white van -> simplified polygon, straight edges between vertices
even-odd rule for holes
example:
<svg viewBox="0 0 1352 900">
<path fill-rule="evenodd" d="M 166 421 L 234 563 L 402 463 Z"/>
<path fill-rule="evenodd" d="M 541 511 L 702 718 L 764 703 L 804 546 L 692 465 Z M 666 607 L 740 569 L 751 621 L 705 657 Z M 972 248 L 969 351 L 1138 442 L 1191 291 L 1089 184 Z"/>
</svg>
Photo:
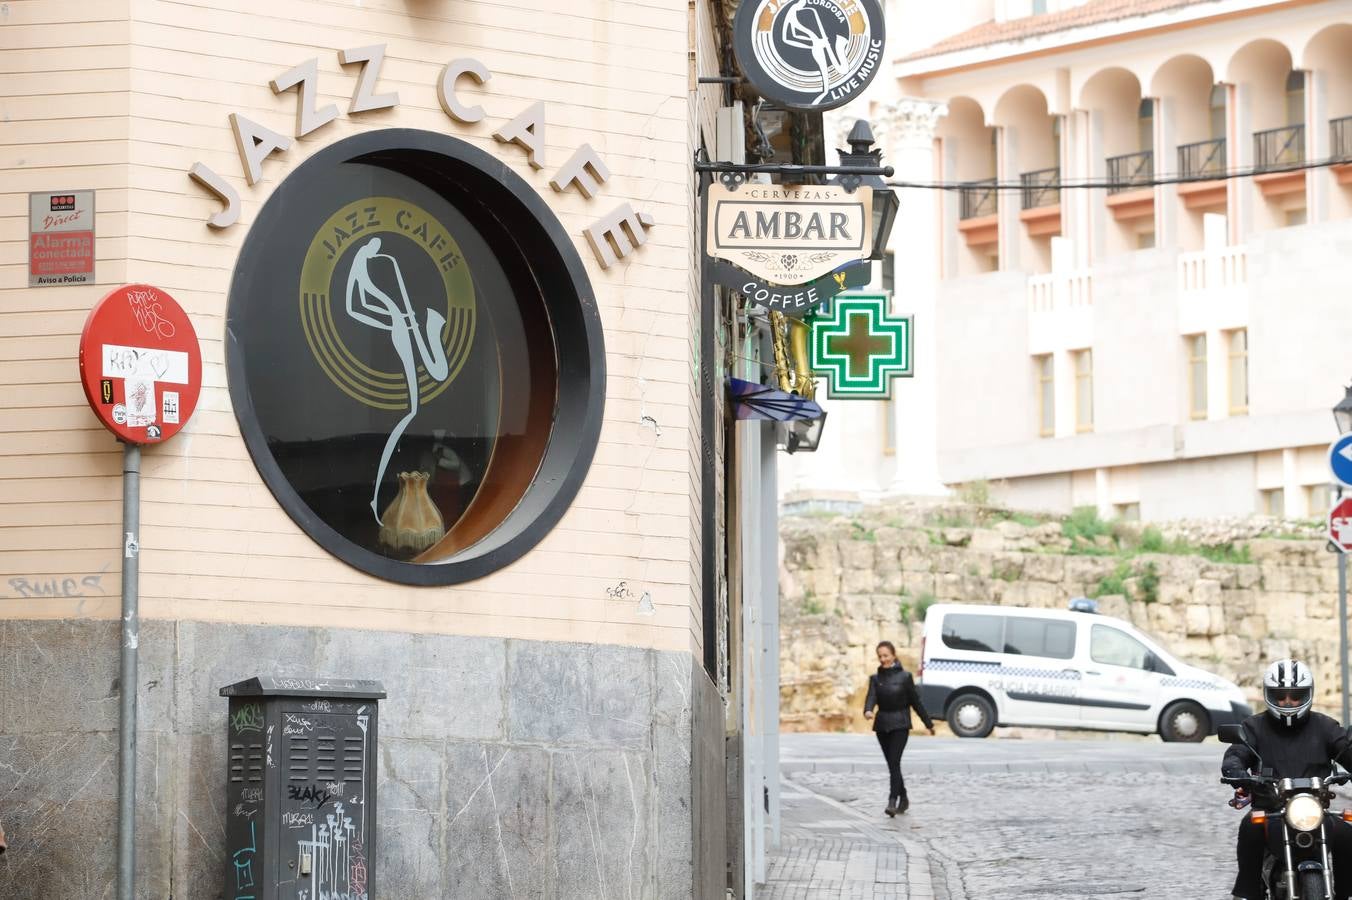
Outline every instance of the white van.
<svg viewBox="0 0 1352 900">
<path fill-rule="evenodd" d="M 927 609 L 918 678 L 920 697 L 932 716 L 944 716 L 954 733 L 962 737 L 986 737 L 996 725 L 1032 726 L 1157 733 L 1166 741 L 1200 741 L 1223 724 L 1236 723 L 1252 713 L 1237 685 L 1176 659 L 1149 637 L 1123 620 L 1087 612 L 960 604 L 936 604 Z"/>
</svg>

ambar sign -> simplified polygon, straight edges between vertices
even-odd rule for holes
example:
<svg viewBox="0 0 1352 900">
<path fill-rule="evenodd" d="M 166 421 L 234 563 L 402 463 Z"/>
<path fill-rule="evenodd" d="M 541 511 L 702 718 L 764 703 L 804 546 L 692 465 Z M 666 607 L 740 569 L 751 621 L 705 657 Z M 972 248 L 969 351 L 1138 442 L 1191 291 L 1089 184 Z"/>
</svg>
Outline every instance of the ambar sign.
<svg viewBox="0 0 1352 900">
<path fill-rule="evenodd" d="M 848 263 L 867 258 L 872 248 L 871 190 L 862 186 L 851 193 L 838 186 L 748 185 L 734 191 L 715 183 L 709 190 L 708 256 L 729 261 L 750 273 L 778 285 L 798 285 L 817 279 Z"/>
</svg>

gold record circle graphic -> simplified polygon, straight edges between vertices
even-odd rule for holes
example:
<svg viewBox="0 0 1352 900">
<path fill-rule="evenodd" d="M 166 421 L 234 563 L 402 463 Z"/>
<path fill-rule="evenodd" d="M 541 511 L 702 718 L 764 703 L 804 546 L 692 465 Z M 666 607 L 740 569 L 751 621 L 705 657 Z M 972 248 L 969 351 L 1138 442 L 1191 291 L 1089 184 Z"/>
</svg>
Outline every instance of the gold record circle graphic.
<svg viewBox="0 0 1352 900">
<path fill-rule="evenodd" d="M 884 13 L 879 0 L 743 0 L 734 19 L 734 49 L 746 76 L 760 94 L 792 108 L 822 110 L 836 108 L 859 96 L 882 68 L 885 33 Z"/>
<path fill-rule="evenodd" d="M 316 363 L 337 388 L 366 406 L 387 410 L 404 410 L 433 400 L 451 385 L 469 357 L 477 324 L 474 283 L 459 245 L 435 217 L 411 201 L 382 196 L 353 201 L 334 212 L 315 233 L 303 262 L 298 298 L 301 328 Z M 416 371 L 418 402 L 411 404 L 408 373 L 401 371 L 384 371 L 372 367 L 346 345 L 334 319 L 340 315 L 391 333 L 397 351 Z M 409 297 L 398 260 L 381 241 L 381 234 L 399 235 L 418 246 L 436 267 L 445 298 Z M 334 283 L 335 271 L 350 245 L 359 247 L 340 283 Z M 427 309 L 426 317 L 419 318 L 414 300 Z M 372 267 L 384 274 L 378 285 Z M 344 296 L 330 296 L 336 288 Z"/>
</svg>

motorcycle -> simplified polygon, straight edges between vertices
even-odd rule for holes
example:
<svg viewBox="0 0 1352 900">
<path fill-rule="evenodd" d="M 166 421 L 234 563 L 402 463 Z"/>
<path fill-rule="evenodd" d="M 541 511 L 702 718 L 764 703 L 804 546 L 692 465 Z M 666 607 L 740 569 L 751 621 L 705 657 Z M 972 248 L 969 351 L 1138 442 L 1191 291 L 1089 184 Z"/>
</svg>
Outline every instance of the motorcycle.
<svg viewBox="0 0 1352 900">
<path fill-rule="evenodd" d="M 1258 775 L 1221 779 L 1222 783 L 1248 789 L 1254 798 L 1263 798 L 1268 810 L 1253 809 L 1250 813 L 1251 820 L 1264 826 L 1267 842 L 1263 867 L 1263 880 L 1268 896 L 1274 900 L 1330 900 L 1334 897 L 1332 858 L 1327 838 L 1328 809 L 1333 796 L 1331 787 L 1348 783 L 1352 774 L 1342 773 L 1325 778 L 1276 778 L 1260 766 Z M 1258 755 L 1249 744 L 1240 725 L 1220 726 L 1218 737 L 1223 743 L 1244 745 Z M 1352 821 L 1351 809 L 1340 816 L 1345 821 Z"/>
</svg>

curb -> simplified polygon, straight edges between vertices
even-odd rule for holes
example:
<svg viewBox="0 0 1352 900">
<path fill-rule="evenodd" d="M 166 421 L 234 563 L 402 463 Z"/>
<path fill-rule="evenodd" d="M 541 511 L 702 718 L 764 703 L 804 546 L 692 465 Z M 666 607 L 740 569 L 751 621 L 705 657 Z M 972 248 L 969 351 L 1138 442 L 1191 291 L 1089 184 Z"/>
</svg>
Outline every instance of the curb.
<svg viewBox="0 0 1352 900">
<path fill-rule="evenodd" d="M 1144 760 L 1135 763 L 1112 761 L 1098 761 L 1093 763 L 1071 762 L 1037 762 L 1029 761 L 954 763 L 903 763 L 907 774 L 1035 774 L 1140 773 L 1214 774 L 1219 778 L 1220 760 Z M 883 761 L 869 763 L 789 761 L 780 764 L 780 774 L 785 777 L 797 774 L 840 774 L 877 775 L 884 770 Z"/>
</svg>

